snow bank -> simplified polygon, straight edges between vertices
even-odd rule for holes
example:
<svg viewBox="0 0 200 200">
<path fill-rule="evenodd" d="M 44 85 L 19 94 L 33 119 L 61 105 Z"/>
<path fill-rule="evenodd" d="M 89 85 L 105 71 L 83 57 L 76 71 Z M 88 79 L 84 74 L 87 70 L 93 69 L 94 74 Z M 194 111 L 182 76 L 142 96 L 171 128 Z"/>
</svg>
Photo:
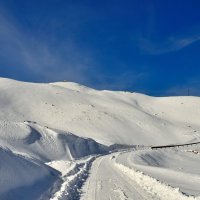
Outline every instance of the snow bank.
<svg viewBox="0 0 200 200">
<path fill-rule="evenodd" d="M 31 160 L 13 153 L 11 151 L 0 148 L 0 186 L 0 200 L 14 200 L 18 199 L 23 200 L 34 200 L 39 198 L 45 190 L 49 189 L 54 182 L 59 178 L 59 173 L 51 168 L 35 160 Z"/>
<path fill-rule="evenodd" d="M 200 155 L 195 153 L 191 151 L 188 152 L 188 148 L 192 149 L 193 148 L 199 148 L 196 144 L 195 146 L 176 148 L 178 149 L 170 149 L 148 150 L 143 150 L 132 152 L 125 153 L 118 156 L 116 160 L 117 163 L 122 164 L 126 166 L 143 172 L 155 178 L 160 181 L 168 184 L 175 188 L 179 187 L 181 192 L 189 195 L 200 196 Z"/>
<path fill-rule="evenodd" d="M 147 192 L 151 194 L 151 195 L 155 197 L 155 199 L 166 200 L 200 200 L 200 197 L 185 196 L 184 194 L 179 191 L 179 188 L 173 188 L 170 186 L 160 182 L 153 178 L 131 168 L 125 166 L 121 164 L 115 163 L 116 167 L 123 173 L 127 175 Z"/>
<path fill-rule="evenodd" d="M 19 123 L 0 121 L 0 143 L 2 147 L 8 148 L 15 152 L 19 154 L 25 155 L 32 158 L 38 159 L 43 162 L 49 162 L 55 160 L 71 160 L 79 158 L 93 154 L 97 154 L 104 153 L 108 151 L 107 147 L 98 143 L 90 138 L 82 138 L 75 135 L 71 133 L 63 131 L 50 129 L 49 127 L 45 127 L 41 126 L 35 122 L 27 122 Z"/>
</svg>

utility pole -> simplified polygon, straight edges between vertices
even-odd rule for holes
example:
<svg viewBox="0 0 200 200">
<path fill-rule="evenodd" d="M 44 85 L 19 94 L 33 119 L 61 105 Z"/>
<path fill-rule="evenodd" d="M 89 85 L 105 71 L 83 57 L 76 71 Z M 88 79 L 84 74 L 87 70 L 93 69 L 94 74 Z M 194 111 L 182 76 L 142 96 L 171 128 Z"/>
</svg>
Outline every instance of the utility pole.
<svg viewBox="0 0 200 200">
<path fill-rule="evenodd" d="M 190 96 L 190 89 L 188 87 L 188 96 Z"/>
</svg>

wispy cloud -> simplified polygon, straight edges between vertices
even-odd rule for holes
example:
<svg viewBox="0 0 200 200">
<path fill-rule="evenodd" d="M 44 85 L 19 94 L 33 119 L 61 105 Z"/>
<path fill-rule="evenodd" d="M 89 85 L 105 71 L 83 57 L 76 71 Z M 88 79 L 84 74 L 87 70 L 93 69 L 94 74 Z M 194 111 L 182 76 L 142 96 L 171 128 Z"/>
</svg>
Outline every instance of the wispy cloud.
<svg viewBox="0 0 200 200">
<path fill-rule="evenodd" d="M 101 66 L 95 58 L 96 58 L 94 49 L 88 49 L 87 47 L 79 46 L 73 38 L 69 37 L 66 38 L 62 41 L 51 42 L 51 38 L 47 37 L 43 40 L 29 31 L 23 29 L 11 16 L 7 16 L 0 14 L 0 22 L 1 26 L 0 33 L 0 47 L 2 51 L 0 51 L 0 57 L 7 61 L 8 65 L 12 66 L 16 66 L 20 69 L 23 68 L 27 74 L 37 77 L 37 81 L 47 82 L 52 81 L 67 80 L 77 82 L 101 89 L 125 90 L 132 87 L 145 76 L 143 73 L 129 72 L 125 72 L 122 74 L 113 74 L 110 76 L 105 74 L 100 70 L 105 66 Z"/>
<path fill-rule="evenodd" d="M 144 51 L 148 53 L 153 55 L 157 55 L 172 52 L 177 51 L 187 47 L 188 46 L 199 41 L 200 41 L 200 34 L 195 34 L 187 36 L 182 36 L 170 37 L 161 41 L 155 41 L 150 39 L 144 38 L 140 38 L 139 41 L 139 48 Z"/>
<path fill-rule="evenodd" d="M 79 47 L 71 38 L 67 38 L 65 41 L 54 44 L 49 43 L 44 41 L 40 38 L 36 37 L 32 34 L 22 29 L 18 23 L 11 16 L 7 16 L 0 14 L 0 22 L 1 26 L 0 31 L 0 49 L 1 47 L 0 55 L 1 59 L 4 59 L 10 65 L 17 66 L 26 69 L 27 73 L 31 74 L 32 73 L 39 76 L 39 80 L 43 80 L 45 81 L 50 80 L 54 81 L 55 80 L 67 79 L 76 81 L 81 82 L 87 82 L 89 71 L 91 67 L 95 64 L 92 58 L 91 52 Z"/>
</svg>

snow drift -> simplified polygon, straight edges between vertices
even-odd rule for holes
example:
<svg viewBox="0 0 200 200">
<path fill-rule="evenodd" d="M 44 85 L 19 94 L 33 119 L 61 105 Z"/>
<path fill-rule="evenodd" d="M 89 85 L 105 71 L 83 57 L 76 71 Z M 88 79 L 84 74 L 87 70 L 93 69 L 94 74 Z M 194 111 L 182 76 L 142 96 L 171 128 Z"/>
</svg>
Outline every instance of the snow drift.
<svg viewBox="0 0 200 200">
<path fill-rule="evenodd" d="M 105 146 L 100 144 L 89 138 L 82 138 L 68 132 L 50 129 L 49 127 L 43 127 L 39 125 L 35 122 L 26 121 L 22 123 L 15 122 L 15 123 L 11 122 L 7 122 L 3 121 L 4 122 L 0 122 L 1 127 L 0 128 L 0 145 L 13 151 L 19 154 L 24 155 L 27 157 L 38 159 L 43 162 L 49 162 L 55 160 L 71 160 L 94 154 L 104 153 L 108 151 L 108 148 Z"/>
<path fill-rule="evenodd" d="M 13 153 L 11 151 L 0 148 L 0 178 L 1 176 L 0 183 L 0 200 L 14 200 L 18 199 L 23 200 L 28 200 L 26 199 L 33 200 L 38 199 L 44 192 L 46 190 L 59 178 L 59 172 L 56 171 L 36 160 L 32 160 Z"/>
</svg>

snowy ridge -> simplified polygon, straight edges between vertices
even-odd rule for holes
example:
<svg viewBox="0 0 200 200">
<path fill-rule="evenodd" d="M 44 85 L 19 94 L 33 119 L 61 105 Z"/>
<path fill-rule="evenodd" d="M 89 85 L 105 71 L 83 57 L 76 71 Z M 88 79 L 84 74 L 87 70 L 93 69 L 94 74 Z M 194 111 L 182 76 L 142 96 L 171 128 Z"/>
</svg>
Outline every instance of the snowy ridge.
<svg viewBox="0 0 200 200">
<path fill-rule="evenodd" d="M 135 145 L 162 145 L 174 143 L 184 143 L 193 140 L 198 140 L 200 136 L 200 119 L 196 116 L 200 116 L 200 101 L 198 97 L 173 97 L 157 98 L 135 93 L 107 91 L 100 91 L 92 89 L 73 83 L 64 82 L 48 84 L 29 83 L 0 78 L 0 105 L 1 109 L 0 116 L 0 120 L 4 121 L 13 122 L 34 121 L 39 123 L 43 127 L 47 126 L 54 130 L 61 130 L 72 133 L 80 137 L 91 138 L 102 144 L 108 145 L 117 143 Z"/>
</svg>

